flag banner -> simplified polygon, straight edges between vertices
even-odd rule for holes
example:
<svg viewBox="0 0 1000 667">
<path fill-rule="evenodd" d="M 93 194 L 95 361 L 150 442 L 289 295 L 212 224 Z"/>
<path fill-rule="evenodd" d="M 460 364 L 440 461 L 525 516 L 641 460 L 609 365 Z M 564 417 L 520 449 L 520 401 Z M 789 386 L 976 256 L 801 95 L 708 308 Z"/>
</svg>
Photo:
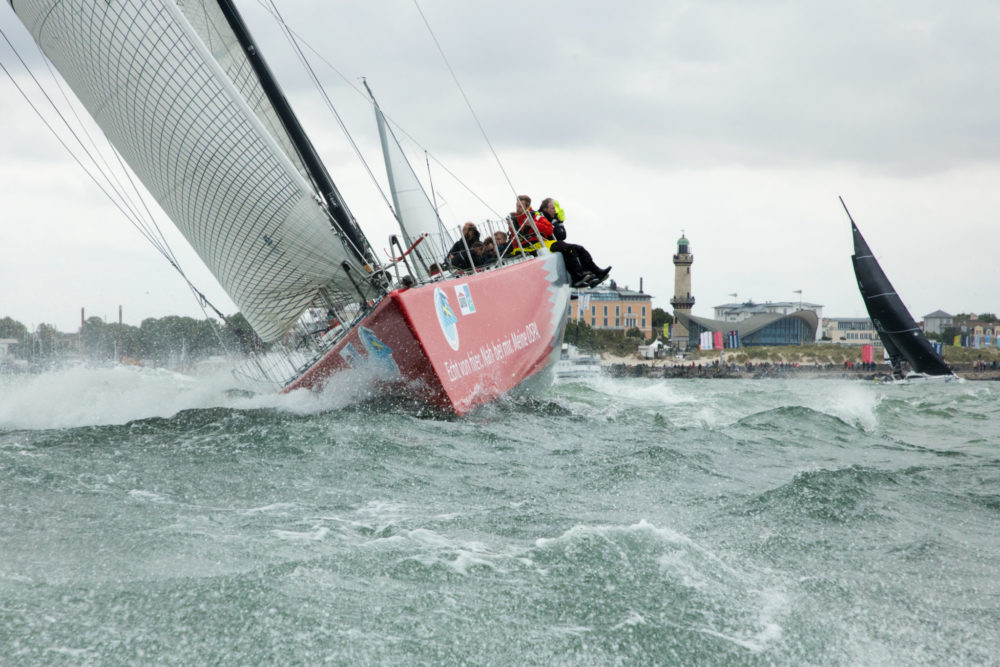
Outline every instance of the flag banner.
<svg viewBox="0 0 1000 667">
<path fill-rule="evenodd" d="M 700 338 L 700 350 L 707 350 L 712 349 L 712 332 L 706 331 L 701 333 Z"/>
<path fill-rule="evenodd" d="M 728 348 L 734 349 L 739 347 L 739 340 L 738 331 L 734 330 L 728 331 Z"/>
<path fill-rule="evenodd" d="M 663 336 L 668 339 L 669 339 L 671 334 L 670 329 L 671 324 L 665 323 L 663 325 Z"/>
<path fill-rule="evenodd" d="M 953 342 L 953 346 L 958 347 L 962 346 L 961 345 L 961 335 L 956 335 Z"/>
<path fill-rule="evenodd" d="M 991 336 L 990 332 L 986 332 L 984 335 L 984 346 L 988 348 L 991 344 Z"/>
<path fill-rule="evenodd" d="M 977 348 L 981 348 L 981 337 L 979 334 L 975 334 L 973 338 L 973 343 L 972 347 Z"/>
<path fill-rule="evenodd" d="M 933 349 L 939 356 L 943 356 L 943 350 L 944 344 L 941 342 L 932 342 Z"/>
<path fill-rule="evenodd" d="M 874 360 L 874 355 L 873 353 L 874 349 L 873 345 L 866 344 L 861 346 L 861 359 L 863 363 L 872 363 Z"/>
<path fill-rule="evenodd" d="M 717 331 L 713 333 L 714 349 L 720 350 L 724 349 L 723 346 L 723 335 L 721 331 Z"/>
</svg>

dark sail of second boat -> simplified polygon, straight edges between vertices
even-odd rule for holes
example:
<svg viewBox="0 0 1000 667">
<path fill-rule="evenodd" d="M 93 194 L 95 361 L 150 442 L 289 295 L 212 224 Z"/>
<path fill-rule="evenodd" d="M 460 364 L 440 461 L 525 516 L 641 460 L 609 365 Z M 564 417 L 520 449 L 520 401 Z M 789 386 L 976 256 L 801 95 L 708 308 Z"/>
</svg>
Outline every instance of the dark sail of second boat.
<svg viewBox="0 0 1000 667">
<path fill-rule="evenodd" d="M 905 306 L 881 268 L 841 198 L 841 202 L 851 222 L 854 246 L 852 261 L 859 289 L 870 317 L 888 354 L 894 378 L 903 378 L 902 362 L 907 361 L 913 373 L 936 376 L 953 375 L 953 371 L 936 352 Z"/>
</svg>

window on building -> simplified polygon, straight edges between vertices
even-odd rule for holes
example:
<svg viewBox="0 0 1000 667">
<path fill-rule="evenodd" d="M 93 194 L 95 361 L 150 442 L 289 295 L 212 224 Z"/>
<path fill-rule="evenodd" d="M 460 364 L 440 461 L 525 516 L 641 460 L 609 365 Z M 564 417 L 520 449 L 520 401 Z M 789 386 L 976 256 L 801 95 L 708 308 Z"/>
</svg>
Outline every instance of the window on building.
<svg viewBox="0 0 1000 667">
<path fill-rule="evenodd" d="M 606 316 L 603 320 L 603 326 L 606 327 L 608 326 L 608 319 Z"/>
</svg>

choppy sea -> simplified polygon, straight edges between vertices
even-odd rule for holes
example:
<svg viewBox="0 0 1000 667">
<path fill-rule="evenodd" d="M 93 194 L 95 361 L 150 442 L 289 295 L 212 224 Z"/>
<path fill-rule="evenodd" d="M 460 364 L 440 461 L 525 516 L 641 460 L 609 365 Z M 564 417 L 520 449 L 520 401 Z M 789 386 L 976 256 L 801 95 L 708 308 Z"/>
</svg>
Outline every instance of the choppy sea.
<svg viewBox="0 0 1000 667">
<path fill-rule="evenodd" d="M 348 391 L 273 397 L 236 392 L 225 373 L 196 377 L 135 368 L 76 369 L 0 378 L 0 662 L 6 665 L 205 664 L 735 665 L 1000 664 L 1000 383 L 880 385 L 844 380 L 732 380 L 596 379 L 557 384 L 541 395 L 487 406 L 464 418 L 442 418 L 408 405 L 354 404 Z"/>
</svg>

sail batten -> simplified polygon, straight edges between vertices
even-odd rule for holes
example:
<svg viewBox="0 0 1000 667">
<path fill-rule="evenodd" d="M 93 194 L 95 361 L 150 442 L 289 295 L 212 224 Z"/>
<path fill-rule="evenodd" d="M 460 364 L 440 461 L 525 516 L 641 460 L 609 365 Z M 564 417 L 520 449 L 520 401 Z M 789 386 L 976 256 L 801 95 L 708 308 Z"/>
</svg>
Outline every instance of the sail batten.
<svg viewBox="0 0 1000 667">
<path fill-rule="evenodd" d="M 269 119 L 265 101 L 253 90 L 248 73 L 220 31 L 203 26 L 199 32 L 173 0 L 126 0 L 112 3 L 83 0 L 19 0 L 13 9 L 108 138 L 213 273 L 263 341 L 274 341 L 290 328 L 323 288 L 348 293 L 353 287 L 340 266 L 354 257 L 332 226 L 285 135 Z M 210 3 L 185 0 L 182 4 L 214 25 Z"/>
</svg>

